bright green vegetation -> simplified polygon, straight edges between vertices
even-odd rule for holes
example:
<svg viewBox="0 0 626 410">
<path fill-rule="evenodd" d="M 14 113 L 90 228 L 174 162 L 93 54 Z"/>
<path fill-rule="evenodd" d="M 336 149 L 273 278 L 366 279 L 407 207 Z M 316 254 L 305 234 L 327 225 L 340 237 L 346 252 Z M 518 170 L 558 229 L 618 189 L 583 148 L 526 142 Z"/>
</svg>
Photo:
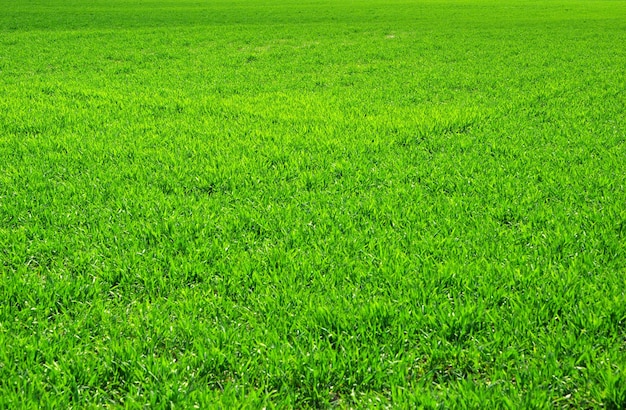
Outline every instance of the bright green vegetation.
<svg viewBox="0 0 626 410">
<path fill-rule="evenodd" d="M 120 405 L 128 407 L 324 407 L 625 408 L 626 399 L 626 1 L 422 1 L 278 1 L 50 1 L 0 0 L 0 408 L 57 408 Z"/>
</svg>

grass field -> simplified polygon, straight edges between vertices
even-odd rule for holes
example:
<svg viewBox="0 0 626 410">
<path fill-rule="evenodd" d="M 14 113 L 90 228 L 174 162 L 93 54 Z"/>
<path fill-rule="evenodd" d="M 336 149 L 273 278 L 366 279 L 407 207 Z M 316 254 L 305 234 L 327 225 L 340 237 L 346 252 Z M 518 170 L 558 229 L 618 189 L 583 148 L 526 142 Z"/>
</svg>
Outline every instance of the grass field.
<svg viewBox="0 0 626 410">
<path fill-rule="evenodd" d="M 307 408 L 626 408 L 626 1 L 402 0 L 233 0 L 0 1 L 0 408 L 138 407 Z"/>
</svg>

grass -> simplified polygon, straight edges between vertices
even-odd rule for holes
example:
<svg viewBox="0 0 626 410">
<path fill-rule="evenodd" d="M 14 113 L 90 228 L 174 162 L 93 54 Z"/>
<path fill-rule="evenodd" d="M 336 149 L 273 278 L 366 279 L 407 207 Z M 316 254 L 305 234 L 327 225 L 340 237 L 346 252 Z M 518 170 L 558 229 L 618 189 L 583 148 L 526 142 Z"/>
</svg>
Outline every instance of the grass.
<svg viewBox="0 0 626 410">
<path fill-rule="evenodd" d="M 626 408 L 626 47 L 626 4 L 622 1 L 415 0 L 317 1 L 17 1 L 0 0 L 0 317 L 0 408 L 175 407 L 614 408 Z"/>
</svg>

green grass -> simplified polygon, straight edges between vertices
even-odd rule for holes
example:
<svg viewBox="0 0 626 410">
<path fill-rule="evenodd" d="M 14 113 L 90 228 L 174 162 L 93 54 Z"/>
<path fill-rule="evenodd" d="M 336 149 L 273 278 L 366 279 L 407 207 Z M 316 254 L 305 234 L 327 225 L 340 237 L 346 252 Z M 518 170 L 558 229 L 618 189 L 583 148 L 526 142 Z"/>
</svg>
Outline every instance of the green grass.
<svg viewBox="0 0 626 410">
<path fill-rule="evenodd" d="M 246 0 L 232 1 L 50 1 L 0 0 L 0 408 L 177 407 L 542 408 L 626 408 L 626 1 L 417 0 L 311 1 Z"/>
</svg>

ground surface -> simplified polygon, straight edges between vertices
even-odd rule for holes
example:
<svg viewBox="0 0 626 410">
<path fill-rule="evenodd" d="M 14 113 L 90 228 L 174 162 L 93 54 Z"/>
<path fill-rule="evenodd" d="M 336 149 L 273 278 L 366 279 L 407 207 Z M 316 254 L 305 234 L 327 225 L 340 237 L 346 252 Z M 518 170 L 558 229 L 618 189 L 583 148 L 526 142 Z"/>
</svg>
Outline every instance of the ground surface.
<svg viewBox="0 0 626 410">
<path fill-rule="evenodd" d="M 393 407 L 626 407 L 626 1 L 329 1 L 51 1 L 0 0 L 0 407 L 172 406 Z"/>
</svg>

